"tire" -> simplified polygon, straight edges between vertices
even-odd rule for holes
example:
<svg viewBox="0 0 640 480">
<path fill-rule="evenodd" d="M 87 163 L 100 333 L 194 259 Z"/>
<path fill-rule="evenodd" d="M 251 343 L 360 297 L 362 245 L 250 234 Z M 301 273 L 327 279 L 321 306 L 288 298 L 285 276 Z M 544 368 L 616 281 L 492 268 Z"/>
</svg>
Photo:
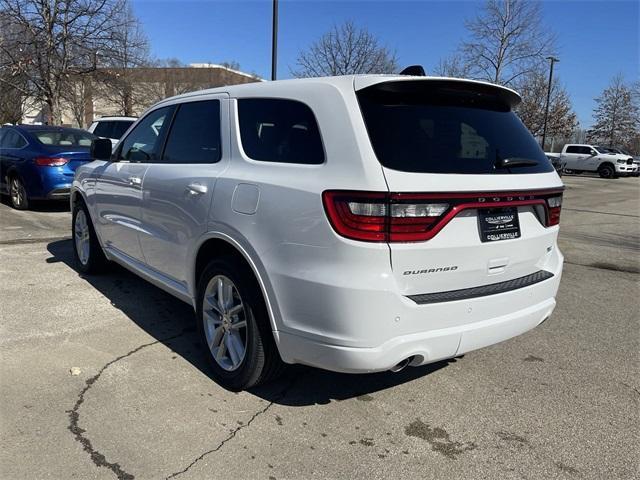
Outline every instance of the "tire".
<svg viewBox="0 0 640 480">
<path fill-rule="evenodd" d="M 79 201 L 74 204 L 72 215 L 72 238 L 74 257 L 79 271 L 86 274 L 94 274 L 102 271 L 107 262 L 104 253 L 96 235 L 88 210 L 83 201 Z"/>
<path fill-rule="evenodd" d="M 273 336 L 267 311 L 261 291 L 253 273 L 246 265 L 234 258 L 220 258 L 210 262 L 204 270 L 198 283 L 197 306 L 196 310 L 198 331 L 216 382 L 225 388 L 235 391 L 247 389 L 272 380 L 282 373 L 285 365 L 280 358 Z"/>
<path fill-rule="evenodd" d="M 615 169 L 610 165 L 603 165 L 598 168 L 598 173 L 601 178 L 605 178 L 609 179 L 615 177 Z"/>
<path fill-rule="evenodd" d="M 18 210 L 25 210 L 29 208 L 29 201 L 26 190 L 22 181 L 18 175 L 12 175 L 9 180 L 9 192 L 11 203 L 14 208 Z"/>
</svg>

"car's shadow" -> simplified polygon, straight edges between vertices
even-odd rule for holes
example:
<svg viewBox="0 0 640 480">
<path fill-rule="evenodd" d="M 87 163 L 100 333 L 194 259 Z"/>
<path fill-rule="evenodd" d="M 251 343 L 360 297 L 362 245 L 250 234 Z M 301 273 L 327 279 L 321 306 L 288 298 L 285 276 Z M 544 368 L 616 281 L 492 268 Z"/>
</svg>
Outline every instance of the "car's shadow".
<svg viewBox="0 0 640 480">
<path fill-rule="evenodd" d="M 70 205 L 68 200 L 30 200 L 28 211 L 41 212 L 61 212 L 70 211 Z M 5 195 L 0 195 L 0 203 L 13 208 L 9 196 Z"/>
<path fill-rule="evenodd" d="M 117 265 L 113 265 L 102 275 L 80 275 L 85 280 L 111 301 L 111 304 L 154 338 L 165 344 L 176 354 L 181 356 L 204 374 L 211 378 L 211 371 L 195 330 L 195 316 L 191 306 L 175 298 Z M 290 367 L 282 378 L 265 386 L 254 388 L 250 392 L 259 397 L 281 405 L 298 406 L 328 403 L 333 400 L 342 400 L 366 395 L 411 381 L 440 369 L 455 361 L 450 360 L 419 367 L 407 368 L 398 373 L 385 372 L 362 375 L 339 374 L 309 367 L 299 366 Z M 75 271 L 75 265 L 71 240 L 61 240 L 48 243 L 47 250 L 53 255 L 45 261 L 49 263 L 63 262 Z"/>
</svg>

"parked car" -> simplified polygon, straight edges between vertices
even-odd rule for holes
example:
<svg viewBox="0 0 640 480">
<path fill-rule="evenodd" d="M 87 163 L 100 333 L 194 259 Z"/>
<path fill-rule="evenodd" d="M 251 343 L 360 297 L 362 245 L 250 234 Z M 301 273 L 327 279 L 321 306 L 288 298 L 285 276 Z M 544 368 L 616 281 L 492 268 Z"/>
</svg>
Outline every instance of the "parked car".
<svg viewBox="0 0 640 480">
<path fill-rule="evenodd" d="M 566 144 L 563 148 L 561 154 L 553 154 L 547 152 L 547 156 L 553 156 L 558 158 L 564 167 L 564 171 L 568 173 L 575 173 L 588 172 L 597 173 L 603 178 L 614 178 L 620 176 L 628 176 L 637 173 L 637 166 L 633 165 L 633 160 L 630 156 L 617 153 L 601 146 L 582 144 Z"/>
<path fill-rule="evenodd" d="M 0 193 L 9 195 L 13 207 L 17 209 L 27 209 L 31 200 L 38 199 L 57 200 L 68 199 L 74 172 L 78 166 L 91 160 L 89 153 L 92 140 L 98 137 L 83 130 L 62 127 L 17 125 L 0 127 Z"/>
<path fill-rule="evenodd" d="M 248 388 L 274 377 L 284 364 L 304 364 L 340 372 L 396 371 L 456 356 L 519 335 L 546 320 L 553 311 L 564 260 L 557 244 L 563 185 L 539 146 L 512 110 L 521 98 L 505 87 L 474 81 L 411 76 L 364 75 L 279 81 L 223 87 L 171 98 L 154 105 L 127 133 L 113 153 L 104 139 L 94 141 L 95 161 L 77 169 L 71 194 L 73 244 L 79 270 L 88 273 L 97 271 L 106 259 L 115 261 L 195 307 L 199 332 L 217 381 L 230 389 Z"/>
<path fill-rule="evenodd" d="M 129 128 L 137 119 L 137 117 L 115 116 L 110 116 L 108 117 L 101 117 L 100 119 L 96 120 L 89 126 L 88 131 L 100 137 L 110 139 L 113 147 L 114 147 L 120 139 Z"/>
<path fill-rule="evenodd" d="M 546 158 L 549 160 L 559 176 L 562 176 L 564 169 L 564 163 L 560 160 L 559 156 L 554 156 L 553 154 L 545 153 Z"/>
</svg>

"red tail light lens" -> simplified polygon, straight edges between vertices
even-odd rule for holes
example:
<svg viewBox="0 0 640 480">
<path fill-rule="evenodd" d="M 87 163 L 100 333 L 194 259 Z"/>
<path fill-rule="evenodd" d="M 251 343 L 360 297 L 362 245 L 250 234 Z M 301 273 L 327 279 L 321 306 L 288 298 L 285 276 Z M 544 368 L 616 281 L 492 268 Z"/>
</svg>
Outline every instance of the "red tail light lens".
<svg viewBox="0 0 640 480">
<path fill-rule="evenodd" d="M 462 210 L 469 209 L 532 205 L 540 210 L 540 221 L 547 227 L 557 225 L 559 221 L 562 198 L 562 189 L 556 189 L 538 192 L 490 193 L 398 193 L 339 191 L 324 191 L 323 202 L 329 221 L 336 232 L 342 236 L 350 239 L 373 242 L 416 242 L 430 240 L 453 218 Z"/>
<path fill-rule="evenodd" d="M 547 226 L 559 225 L 560 221 L 560 217 L 562 201 L 562 195 L 547 198 L 548 211 L 547 218 Z"/>
<path fill-rule="evenodd" d="M 35 157 L 34 162 L 39 166 L 48 166 L 55 167 L 62 166 L 68 163 L 69 160 L 67 158 L 57 157 Z"/>
</svg>

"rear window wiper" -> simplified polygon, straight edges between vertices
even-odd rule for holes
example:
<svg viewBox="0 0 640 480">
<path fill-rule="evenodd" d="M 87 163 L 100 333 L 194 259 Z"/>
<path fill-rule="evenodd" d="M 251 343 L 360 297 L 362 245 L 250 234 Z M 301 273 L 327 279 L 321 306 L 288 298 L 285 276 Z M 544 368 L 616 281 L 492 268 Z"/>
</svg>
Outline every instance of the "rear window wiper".
<svg viewBox="0 0 640 480">
<path fill-rule="evenodd" d="M 523 158 L 514 157 L 512 158 L 498 158 L 494 164 L 494 167 L 497 169 L 517 167 L 536 166 L 540 163 L 535 160 Z"/>
</svg>

